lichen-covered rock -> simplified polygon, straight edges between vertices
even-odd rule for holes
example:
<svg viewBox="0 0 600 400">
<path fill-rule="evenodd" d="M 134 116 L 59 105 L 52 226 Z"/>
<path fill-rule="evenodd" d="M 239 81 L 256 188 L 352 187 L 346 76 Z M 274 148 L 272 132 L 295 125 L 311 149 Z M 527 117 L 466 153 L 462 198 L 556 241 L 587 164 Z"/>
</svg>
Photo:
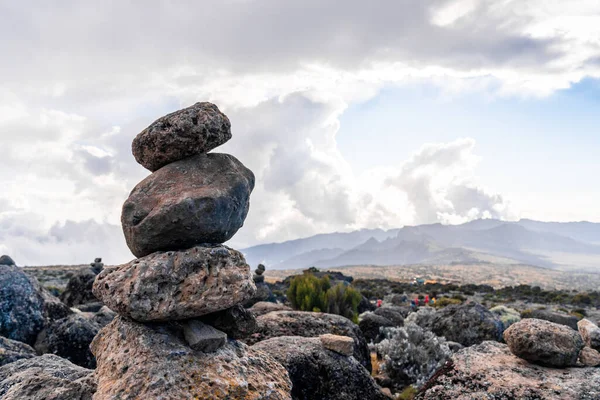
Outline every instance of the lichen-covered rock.
<svg viewBox="0 0 600 400">
<path fill-rule="evenodd" d="M 337 315 L 332 314 L 296 311 L 273 311 L 257 317 L 258 327 L 257 332 L 244 340 L 248 344 L 252 344 L 275 337 L 289 336 L 317 337 L 323 334 L 331 334 L 351 337 L 354 341 L 354 357 L 366 368 L 371 372 L 371 365 L 370 354 L 367 342 L 359 327 L 347 318 Z"/>
<path fill-rule="evenodd" d="M 163 251 L 184 249 L 203 243 L 222 243 L 230 239 L 243 224 L 248 212 L 250 194 L 254 187 L 255 179 L 253 173 L 234 157 L 227 154 L 211 153 L 194 156 L 168 165 L 153 173 L 138 184 L 123 205 L 121 220 L 127 245 L 136 257 L 142 257 L 157 251 Z"/>
<path fill-rule="evenodd" d="M 567 367 L 576 365 L 580 350 L 584 347 L 584 343 L 579 333 L 564 325 L 543 320 L 526 318 L 510 326 L 504 333 L 504 338 L 512 353 L 519 357 L 531 362 L 545 366 L 556 367 Z"/>
<path fill-rule="evenodd" d="M 19 360 L 4 366 L 0 368 L 0 399 L 6 400 L 91 400 L 96 388 L 94 376 L 94 371 L 77 366 L 65 359 L 54 355 L 47 354 L 39 357 Z"/>
<path fill-rule="evenodd" d="M 248 309 L 257 317 L 264 314 L 275 311 L 293 311 L 293 309 L 281 303 L 267 302 L 261 301 L 252 305 L 252 307 Z"/>
<path fill-rule="evenodd" d="M 502 341 L 503 325 L 498 316 L 492 313 L 478 303 L 468 303 L 461 305 L 454 305 L 446 307 L 430 315 L 430 318 L 424 319 L 423 325 L 416 323 L 426 329 L 430 330 L 438 336 L 442 336 L 451 341 L 457 342 L 465 346 L 469 346 L 480 343 L 486 340 L 491 340 Z M 411 314 L 407 319 L 411 319 Z"/>
<path fill-rule="evenodd" d="M 292 381 L 292 399 L 297 400 L 388 400 L 387 396 L 383 394 L 370 375 L 354 357 L 349 357 L 325 348 L 320 338 L 313 338 L 293 336 L 291 337 L 276 337 L 256 344 L 251 347 L 265 352 L 273 357 L 286 368 Z"/>
<path fill-rule="evenodd" d="M 98 390 L 93 400 L 119 399 L 123 400 L 146 399 L 251 399 L 271 400 L 290 399 L 291 384 L 286 370 L 269 355 L 232 340 L 213 353 L 204 353 L 191 349 L 184 340 L 182 330 L 178 323 L 150 323 L 144 324 L 118 317 L 101 331 L 92 343 L 92 349 L 97 359 Z"/>
<path fill-rule="evenodd" d="M 0 336 L 0 366 L 25 358 L 31 358 L 37 355 L 34 349 L 28 345 L 24 343 L 6 338 Z"/>
<path fill-rule="evenodd" d="M 200 317 L 199 320 L 214 327 L 219 330 L 225 332 L 231 339 L 240 339 L 245 338 L 256 332 L 258 328 L 256 318 L 253 313 L 242 306 L 238 304 L 230 308 Z"/>
<path fill-rule="evenodd" d="M 441 368 L 423 388 L 415 399 L 422 400 L 478 400 L 482 399 L 497 400 L 511 399 L 538 400 L 595 400 L 600 398 L 600 368 L 580 368 L 558 369 L 534 365 L 511 354 L 507 345 L 497 342 L 487 341 L 480 344 L 460 350 Z"/>
<path fill-rule="evenodd" d="M 567 326 L 574 330 L 578 329 L 577 325 L 578 319 L 574 316 L 546 310 L 527 310 L 522 313 L 521 316 L 523 319 L 527 318 L 531 318 L 543 320 Z"/>
<path fill-rule="evenodd" d="M 581 319 L 577 324 L 578 330 L 582 337 L 586 346 L 596 350 L 600 350 L 600 328 L 595 324 L 587 319 Z"/>
<path fill-rule="evenodd" d="M 40 354 L 45 354 L 50 353 L 55 354 L 72 362 L 77 365 L 87 368 L 93 369 L 96 365 L 95 359 L 89 348 L 92 341 L 100 329 L 100 325 L 80 314 L 74 314 L 64 318 L 53 322 L 39 333 L 35 346 L 36 351 Z"/>
<path fill-rule="evenodd" d="M 105 268 L 98 276 L 93 287 L 94 294 L 110 308 L 120 314 L 139 321 L 161 321 L 194 318 L 229 308 L 246 300 L 254 294 L 255 288 L 249 267 L 240 252 L 221 245 L 207 245 L 194 247 L 183 251 L 158 252 L 119 266 Z"/>
<path fill-rule="evenodd" d="M 155 171 L 163 166 L 197 154 L 206 153 L 228 141 L 232 137 L 230 120 L 214 104 L 207 102 L 198 102 L 192 106 L 161 117 L 136 136 L 132 144 L 132 152 L 137 162 L 151 171 Z"/>
<path fill-rule="evenodd" d="M 0 335 L 11 339 L 20 341 L 31 345 L 35 342 L 37 335 L 49 321 L 65 317 L 71 313 L 70 309 L 40 286 L 36 279 L 28 276 L 17 266 L 0 265 Z"/>
<path fill-rule="evenodd" d="M 600 365 L 600 353 L 596 350 L 586 346 L 580 351 L 579 356 L 579 361 L 585 366 L 592 367 L 596 367 Z"/>
<path fill-rule="evenodd" d="M 92 292 L 92 288 L 96 275 L 91 269 L 87 268 L 81 271 L 80 271 L 70 278 L 64 291 L 60 297 L 61 301 L 70 307 L 88 303 L 93 303 L 98 301 Z"/>
<path fill-rule="evenodd" d="M 388 327 L 392 327 L 396 325 L 387 318 L 380 315 L 377 315 L 371 312 L 367 312 L 360 316 L 360 320 L 358 325 L 366 339 L 370 343 L 378 343 L 381 338 L 380 332 L 381 328 Z"/>
</svg>

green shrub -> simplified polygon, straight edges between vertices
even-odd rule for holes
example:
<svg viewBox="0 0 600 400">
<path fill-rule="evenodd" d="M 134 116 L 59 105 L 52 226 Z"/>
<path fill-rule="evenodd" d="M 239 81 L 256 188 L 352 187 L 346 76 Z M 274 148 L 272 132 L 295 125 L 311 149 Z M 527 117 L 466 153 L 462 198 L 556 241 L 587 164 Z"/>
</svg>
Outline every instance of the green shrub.
<svg viewBox="0 0 600 400">
<path fill-rule="evenodd" d="M 341 315 L 351 320 L 356 323 L 358 322 L 358 306 L 362 298 L 361 292 L 348 285 L 340 283 L 332 287 L 328 276 L 319 278 L 308 272 L 304 274 L 296 276 L 291 280 L 287 295 L 289 301 L 294 309 L 303 311 L 324 312 Z"/>
<path fill-rule="evenodd" d="M 455 305 L 462 304 L 462 300 L 458 298 L 454 298 L 442 297 L 444 298 L 437 299 L 434 305 L 435 308 L 443 308 L 450 305 Z"/>
</svg>

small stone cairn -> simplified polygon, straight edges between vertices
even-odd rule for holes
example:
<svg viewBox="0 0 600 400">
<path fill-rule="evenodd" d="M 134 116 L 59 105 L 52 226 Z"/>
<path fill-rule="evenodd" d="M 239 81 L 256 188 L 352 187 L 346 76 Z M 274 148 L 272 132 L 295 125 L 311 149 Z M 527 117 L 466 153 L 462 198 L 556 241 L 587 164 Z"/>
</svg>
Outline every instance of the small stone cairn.
<svg viewBox="0 0 600 400">
<path fill-rule="evenodd" d="M 91 346 L 97 360 L 98 389 L 94 400 L 151 398 L 172 399 L 204 398 L 217 399 L 290 399 L 291 384 L 285 369 L 267 354 L 250 348 L 234 339 L 252 334 L 256 327 L 256 319 L 240 305 L 254 296 L 256 289 L 250 269 L 241 253 L 222 244 L 233 236 L 243 224 L 249 210 L 249 198 L 255 182 L 254 174 L 232 155 L 208 152 L 231 139 L 230 121 L 214 104 L 203 102 L 162 117 L 138 134 L 132 145 L 133 154 L 138 162 L 153 173 L 137 185 L 123 205 L 121 221 L 127 244 L 137 259 L 123 265 L 103 268 L 93 286 L 94 294 L 119 315 L 98 334 Z"/>
</svg>

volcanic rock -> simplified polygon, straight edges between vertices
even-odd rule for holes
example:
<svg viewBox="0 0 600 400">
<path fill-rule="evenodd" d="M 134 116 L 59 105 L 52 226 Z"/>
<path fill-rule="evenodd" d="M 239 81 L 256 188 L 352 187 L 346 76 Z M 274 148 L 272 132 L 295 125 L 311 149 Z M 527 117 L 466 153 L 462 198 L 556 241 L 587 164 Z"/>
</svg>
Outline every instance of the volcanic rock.
<svg viewBox="0 0 600 400">
<path fill-rule="evenodd" d="M 575 366 L 580 350 L 584 347 L 584 343 L 579 333 L 566 326 L 543 320 L 526 318 L 510 326 L 504 333 L 504 338 L 512 353 L 519 357 L 531 362 L 541 365 L 553 367 L 564 367 Z"/>
<path fill-rule="evenodd" d="M 0 366 L 25 358 L 31 358 L 36 356 L 35 350 L 27 344 L 0 336 Z"/>
<path fill-rule="evenodd" d="M 574 316 L 550 311 L 546 310 L 532 310 L 521 313 L 522 319 L 531 318 L 543 320 L 567 326 L 575 330 L 578 329 L 577 325 L 578 319 Z"/>
<path fill-rule="evenodd" d="M 74 314 L 65 318 L 53 322 L 47 327 L 39 333 L 35 346 L 36 351 L 40 354 L 52 353 L 68 360 L 79 366 L 92 369 L 96 367 L 95 359 L 89 348 L 92 341 L 100 329 L 100 325 L 90 320 L 79 314 Z"/>
<path fill-rule="evenodd" d="M 135 187 L 123 206 L 121 220 L 127 244 L 135 257 L 142 257 L 157 251 L 180 250 L 204 243 L 222 243 L 230 239 L 243 224 L 248 212 L 250 194 L 254 187 L 255 178 L 252 172 L 233 156 L 226 154 L 211 153 L 198 155 L 167 165 L 146 178 Z"/>
<path fill-rule="evenodd" d="M 98 276 L 93 287 L 94 294 L 110 308 L 120 314 L 139 321 L 162 321 L 194 318 L 229 308 L 250 298 L 256 290 L 251 277 L 250 269 L 241 253 L 222 245 L 207 245 L 194 247 L 184 251 L 158 252 L 119 266 L 105 268 Z"/>
<path fill-rule="evenodd" d="M 192 106 L 161 117 L 135 137 L 132 144 L 132 152 L 137 162 L 151 171 L 155 171 L 168 164 L 199 154 L 206 153 L 231 139 L 231 125 L 227 116 L 220 112 L 217 106 L 208 102 L 198 102 Z"/>
<path fill-rule="evenodd" d="M 255 317 L 251 311 L 247 310 L 239 304 L 230 308 L 200 317 L 199 320 L 217 329 L 226 333 L 229 338 L 236 339 L 240 339 L 245 338 L 256 332 L 258 325 Z"/>
<path fill-rule="evenodd" d="M 185 339 L 188 344 L 192 349 L 206 353 L 213 352 L 223 346 L 227 341 L 227 334 L 218 330 L 211 326 L 203 323 L 198 320 L 188 320 L 183 325 L 183 331 Z"/>
<path fill-rule="evenodd" d="M 98 302 L 92 291 L 92 286 L 97 274 L 93 272 L 89 267 L 85 269 L 80 271 L 70 278 L 64 291 L 60 297 L 61 301 L 70 307 L 83 304 Z"/>
<path fill-rule="evenodd" d="M 371 371 L 371 361 L 367 341 L 358 326 L 348 319 L 342 316 L 332 314 L 296 311 L 273 311 L 257 317 L 258 327 L 258 332 L 243 340 L 248 344 L 252 344 L 275 337 L 289 336 L 317 337 L 323 334 L 331 334 L 351 337 L 354 341 L 354 356 L 367 370 Z"/>
<path fill-rule="evenodd" d="M 319 338 L 292 336 L 272 338 L 256 344 L 251 348 L 265 352 L 273 357 L 286 368 L 292 381 L 292 399 L 297 400 L 388 400 L 387 396 L 383 394 L 365 368 L 353 357 L 349 357 L 327 349 Z"/>
<path fill-rule="evenodd" d="M 459 351 L 438 371 L 417 396 L 417 400 L 470 400 L 489 399 L 584 400 L 595 400 L 600 398 L 600 368 L 579 368 L 557 369 L 534 365 L 511 354 L 507 345 L 497 342 L 487 341 Z"/>
<path fill-rule="evenodd" d="M 404 325 L 404 318 L 405 310 L 400 307 L 392 306 L 388 306 L 386 307 L 380 307 L 376 308 L 373 312 L 376 316 L 377 315 L 384 317 L 390 321 L 394 324 L 394 326 L 400 327 Z"/>
<path fill-rule="evenodd" d="M 15 266 L 0 265 L 0 335 L 11 339 L 20 341 L 31 345 L 35 342 L 37 335 L 49 321 L 65 317 L 71 313 L 68 307 L 41 287 L 35 278 L 28 277 L 21 269 Z"/>
<path fill-rule="evenodd" d="M 348 356 L 353 355 L 354 347 L 354 341 L 351 337 L 345 336 L 336 335 L 328 334 L 323 335 L 319 336 L 324 347 L 329 350 Z"/>
<path fill-rule="evenodd" d="M 94 340 L 91 347 L 97 359 L 98 390 L 93 400 L 119 399 L 123 400 L 168 398 L 173 399 L 254 399 L 269 400 L 290 399 L 291 384 L 286 370 L 270 356 L 236 341 L 230 341 L 213 353 L 204 353 L 194 350 L 188 346 L 178 325 L 171 323 L 154 323 L 142 324 L 119 317 L 102 330 Z"/>
<path fill-rule="evenodd" d="M 600 366 L 600 352 L 591 348 L 586 346 L 580 351 L 579 356 L 579 361 L 584 365 L 589 367 L 593 367 Z"/>
<path fill-rule="evenodd" d="M 360 320 L 358 325 L 366 339 L 370 343 L 378 343 L 381 339 L 380 330 L 384 327 L 392 327 L 396 325 L 387 318 L 383 316 L 375 314 L 371 312 L 367 312 L 360 316 Z"/>
<path fill-rule="evenodd" d="M 280 303 L 278 303 L 261 301 L 254 304 L 249 310 L 257 317 L 273 311 L 293 311 L 292 308 Z"/>
<path fill-rule="evenodd" d="M 0 399 L 6 400 L 91 400 L 96 388 L 94 377 L 94 371 L 77 366 L 65 359 L 54 355 L 47 354 L 40 357 L 19 360 L 4 366 L 0 368 Z"/>
<path fill-rule="evenodd" d="M 600 329 L 598 326 L 587 319 L 581 319 L 577 324 L 578 330 L 582 337 L 586 346 L 590 347 L 596 350 L 600 350 Z"/>
<path fill-rule="evenodd" d="M 1 257 L 0 255 L 0 265 L 5 265 L 12 266 L 16 265 L 14 261 L 10 256 L 6 255 L 2 255 Z"/>
</svg>

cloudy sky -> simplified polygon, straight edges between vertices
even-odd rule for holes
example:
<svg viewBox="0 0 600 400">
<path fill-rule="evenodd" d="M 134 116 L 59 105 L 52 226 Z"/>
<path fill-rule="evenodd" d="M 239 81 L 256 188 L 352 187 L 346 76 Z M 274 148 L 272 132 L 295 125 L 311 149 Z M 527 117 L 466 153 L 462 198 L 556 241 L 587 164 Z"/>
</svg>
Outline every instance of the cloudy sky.
<svg viewBox="0 0 600 400">
<path fill-rule="evenodd" d="M 600 221 L 600 161 L 600 2 L 594 0 L 379 0 L 367 1 L 294 0 L 104 1 L 100 2 L 0 0 L 0 253 L 8 253 L 21 265 L 85 263 L 100 255 L 110 264 L 133 259 L 124 242 L 119 222 L 121 205 L 134 185 L 150 173 L 136 163 L 129 147 L 134 136 L 158 117 L 201 100 L 215 102 L 232 122 L 233 139 L 218 150 L 233 154 L 256 173 L 257 183 L 246 224 L 229 244 L 240 248 L 259 243 L 281 241 L 324 232 L 438 222 L 457 223 L 479 218 Z"/>
</svg>

